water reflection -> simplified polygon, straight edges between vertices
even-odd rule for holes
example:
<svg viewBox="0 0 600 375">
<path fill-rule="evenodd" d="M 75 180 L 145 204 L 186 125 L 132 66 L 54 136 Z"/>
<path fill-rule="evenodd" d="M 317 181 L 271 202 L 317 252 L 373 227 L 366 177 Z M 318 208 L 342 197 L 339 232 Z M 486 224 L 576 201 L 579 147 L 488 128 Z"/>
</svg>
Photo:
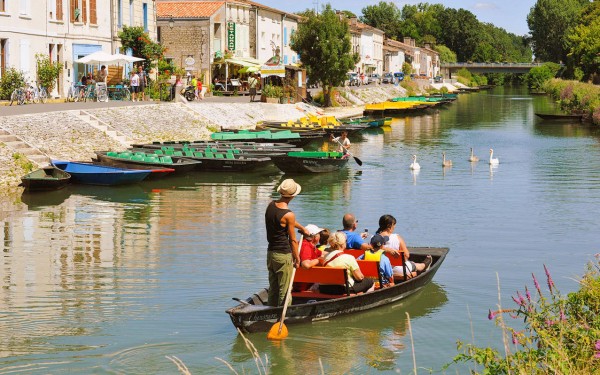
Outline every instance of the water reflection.
<svg viewBox="0 0 600 375">
<path fill-rule="evenodd" d="M 416 324 L 419 318 L 424 317 L 439 309 L 448 301 L 446 291 L 436 283 L 432 282 L 420 292 L 391 306 L 311 324 L 302 324 L 289 327 L 289 336 L 284 342 L 271 342 L 266 339 L 266 335 L 260 333 L 247 335 L 262 356 L 267 355 L 272 365 L 272 373 L 320 373 L 319 359 L 322 361 L 325 373 L 365 373 L 365 367 L 381 370 L 392 370 L 398 367 L 399 358 L 410 359 L 410 343 L 407 334 L 407 311 L 410 316 L 412 323 Z M 242 337 L 238 336 L 232 346 L 230 357 L 234 363 L 248 362 L 252 359 Z"/>
<path fill-rule="evenodd" d="M 596 126 L 579 122 L 567 122 L 543 120 L 536 120 L 534 123 L 534 134 L 549 137 L 588 137 L 592 136 L 600 139 L 600 129 Z"/>
</svg>

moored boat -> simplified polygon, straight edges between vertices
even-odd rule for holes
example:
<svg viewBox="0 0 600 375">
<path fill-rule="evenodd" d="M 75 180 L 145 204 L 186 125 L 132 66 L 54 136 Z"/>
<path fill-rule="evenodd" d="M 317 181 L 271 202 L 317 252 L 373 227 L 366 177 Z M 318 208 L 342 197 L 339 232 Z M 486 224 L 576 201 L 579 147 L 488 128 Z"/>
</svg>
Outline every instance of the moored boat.
<svg viewBox="0 0 600 375">
<path fill-rule="evenodd" d="M 241 130 L 224 131 L 211 134 L 211 139 L 214 141 L 225 142 L 254 142 L 263 143 L 268 142 L 281 143 L 288 143 L 298 147 L 305 145 L 315 140 L 320 140 L 325 134 L 322 130 L 318 129 L 312 131 L 308 131 L 300 133 L 280 128 L 275 129 Z"/>
<path fill-rule="evenodd" d="M 535 113 L 535 115 L 545 120 L 553 120 L 570 121 L 568 120 L 577 121 L 581 121 L 583 117 L 583 115 L 577 114 L 551 114 Z"/>
<path fill-rule="evenodd" d="M 364 116 L 356 118 L 350 118 L 346 120 L 343 120 L 343 123 L 349 125 L 361 124 L 365 124 L 371 127 L 376 127 L 389 126 L 392 121 L 392 117 L 385 117 L 375 118 L 368 116 Z"/>
<path fill-rule="evenodd" d="M 286 317 L 284 323 L 289 326 L 295 324 L 323 320 L 339 316 L 367 310 L 384 305 L 394 303 L 411 295 L 420 290 L 430 282 L 444 260 L 449 250 L 448 248 L 409 248 L 412 260 L 419 262 L 424 260 L 427 255 L 431 255 L 433 261 L 430 268 L 417 276 L 398 283 L 390 287 L 381 288 L 374 291 L 360 294 L 354 294 L 337 298 L 318 300 L 293 297 L 292 305 L 288 306 Z M 274 307 L 266 305 L 268 290 L 263 289 L 245 300 L 241 300 L 238 305 L 227 310 L 233 324 L 243 332 L 256 332 L 267 331 L 278 321 L 282 313 L 282 307 Z"/>
<path fill-rule="evenodd" d="M 135 153 L 128 151 L 121 152 L 105 151 L 95 151 L 98 161 L 104 164 L 117 167 L 130 168 L 135 168 L 144 167 L 149 169 L 166 168 L 176 170 L 172 173 L 186 173 L 194 170 L 200 162 L 177 156 L 160 156 L 152 154 L 149 155 L 143 152 Z"/>
<path fill-rule="evenodd" d="M 277 155 L 271 156 L 273 163 L 282 171 L 286 173 L 325 173 L 339 170 L 347 164 L 349 160 L 349 158 L 338 152 L 303 151 L 301 152 L 290 152 L 284 155 Z"/>
<path fill-rule="evenodd" d="M 69 182 L 71 178 L 70 174 L 54 166 L 47 166 L 31 172 L 22 177 L 20 186 L 24 187 L 26 191 L 38 191 L 57 190 L 65 187 Z"/>
<path fill-rule="evenodd" d="M 142 181 L 152 172 L 151 170 L 129 169 L 119 168 L 108 166 L 87 163 L 68 161 L 52 160 L 50 164 L 70 174 L 72 183 L 92 185 L 99 185 L 110 186 L 136 183 Z"/>
</svg>

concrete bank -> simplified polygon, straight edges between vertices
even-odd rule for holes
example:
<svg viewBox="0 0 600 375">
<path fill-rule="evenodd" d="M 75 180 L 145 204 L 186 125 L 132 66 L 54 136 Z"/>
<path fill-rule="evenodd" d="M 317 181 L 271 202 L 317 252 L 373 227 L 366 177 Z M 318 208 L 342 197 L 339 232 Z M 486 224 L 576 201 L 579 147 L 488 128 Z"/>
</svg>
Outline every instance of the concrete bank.
<svg viewBox="0 0 600 375">
<path fill-rule="evenodd" d="M 310 113 L 332 115 L 342 118 L 362 115 L 364 103 L 405 95 L 401 87 L 389 85 L 357 89 L 340 89 L 347 106 L 323 109 L 303 103 L 291 104 L 270 104 L 257 102 L 249 103 L 247 98 L 208 98 L 202 102 L 182 103 L 132 103 L 124 107 L 124 103 L 108 103 L 102 107 L 88 107 L 73 110 L 78 103 L 33 105 L 29 108 L 36 113 L 0 116 L 0 188 L 14 187 L 20 183 L 20 177 L 33 168 L 47 164 L 50 159 L 89 160 L 97 150 L 123 150 L 132 143 L 148 143 L 154 141 L 181 140 L 208 140 L 212 132 L 222 129 L 253 129 L 258 122 L 268 120 L 286 121 L 296 119 Z M 48 112 L 38 113 L 47 107 Z"/>
</svg>

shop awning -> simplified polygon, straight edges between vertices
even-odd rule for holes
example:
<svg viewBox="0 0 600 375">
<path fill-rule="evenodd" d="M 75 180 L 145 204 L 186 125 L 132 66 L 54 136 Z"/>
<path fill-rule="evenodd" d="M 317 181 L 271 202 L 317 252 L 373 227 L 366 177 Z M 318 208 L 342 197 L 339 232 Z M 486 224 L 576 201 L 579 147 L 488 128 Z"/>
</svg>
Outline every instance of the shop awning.
<svg viewBox="0 0 600 375">
<path fill-rule="evenodd" d="M 285 69 L 284 65 L 262 65 L 261 68 L 260 72 L 261 76 L 265 77 L 268 76 L 274 76 L 285 77 Z"/>
<path fill-rule="evenodd" d="M 240 66 L 245 67 L 260 66 L 260 63 L 254 63 L 241 59 L 236 59 L 225 59 L 224 61 L 229 64 L 239 65 Z"/>
</svg>

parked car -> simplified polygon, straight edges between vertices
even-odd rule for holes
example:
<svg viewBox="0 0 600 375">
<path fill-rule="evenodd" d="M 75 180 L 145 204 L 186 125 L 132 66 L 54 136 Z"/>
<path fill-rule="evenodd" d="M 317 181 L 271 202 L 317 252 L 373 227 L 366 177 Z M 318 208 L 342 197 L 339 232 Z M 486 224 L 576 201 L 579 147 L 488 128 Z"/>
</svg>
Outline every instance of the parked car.
<svg viewBox="0 0 600 375">
<path fill-rule="evenodd" d="M 381 82 L 381 77 L 379 74 L 375 73 L 368 75 L 366 81 L 367 79 L 367 84 L 374 83 L 376 84 L 380 84 Z"/>
<path fill-rule="evenodd" d="M 382 78 L 382 83 L 388 83 L 386 84 L 394 83 L 394 77 L 392 73 L 385 73 Z"/>
<path fill-rule="evenodd" d="M 404 73 L 402 72 L 395 72 L 394 74 L 394 78 L 399 82 L 400 82 L 404 80 Z"/>
<path fill-rule="evenodd" d="M 357 72 L 349 72 L 348 74 L 348 78 L 345 82 L 345 85 L 350 86 L 360 86 L 361 84 L 360 78 Z"/>
<path fill-rule="evenodd" d="M 443 77 L 441 76 L 435 76 L 433 80 L 434 80 L 434 83 L 443 83 Z"/>
</svg>

